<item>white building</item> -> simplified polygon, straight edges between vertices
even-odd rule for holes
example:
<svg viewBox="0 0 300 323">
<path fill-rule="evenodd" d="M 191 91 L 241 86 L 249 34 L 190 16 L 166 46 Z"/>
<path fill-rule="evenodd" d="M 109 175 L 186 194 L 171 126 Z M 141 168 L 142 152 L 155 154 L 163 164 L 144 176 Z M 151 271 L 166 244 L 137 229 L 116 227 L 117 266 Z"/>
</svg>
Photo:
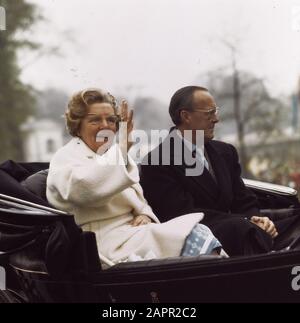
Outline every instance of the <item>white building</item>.
<svg viewBox="0 0 300 323">
<path fill-rule="evenodd" d="M 21 130 L 23 134 L 23 144 L 25 159 L 26 162 L 49 162 L 54 154 L 59 148 L 63 146 L 63 130 L 61 125 L 52 120 L 48 119 L 42 119 L 38 120 L 33 117 L 31 117 L 21 126 Z"/>
</svg>

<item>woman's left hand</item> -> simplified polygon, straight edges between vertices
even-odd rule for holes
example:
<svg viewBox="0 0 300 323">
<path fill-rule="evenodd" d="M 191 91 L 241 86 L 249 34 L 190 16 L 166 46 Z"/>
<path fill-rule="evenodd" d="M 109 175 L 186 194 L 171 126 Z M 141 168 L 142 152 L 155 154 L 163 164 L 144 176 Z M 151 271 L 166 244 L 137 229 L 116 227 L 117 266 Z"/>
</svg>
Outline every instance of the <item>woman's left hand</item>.
<svg viewBox="0 0 300 323">
<path fill-rule="evenodd" d="M 133 220 L 129 223 L 133 226 L 137 226 L 144 225 L 151 223 L 152 221 L 148 216 L 144 215 L 137 215 L 139 216 L 135 216 Z"/>
</svg>

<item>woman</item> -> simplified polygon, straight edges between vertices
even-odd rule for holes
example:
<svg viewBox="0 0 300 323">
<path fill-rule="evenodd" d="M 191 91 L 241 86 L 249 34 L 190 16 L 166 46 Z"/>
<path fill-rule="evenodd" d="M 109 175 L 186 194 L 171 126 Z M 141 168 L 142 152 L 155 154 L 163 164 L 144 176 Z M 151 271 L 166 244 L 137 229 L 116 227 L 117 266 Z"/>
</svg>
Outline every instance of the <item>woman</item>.
<svg viewBox="0 0 300 323">
<path fill-rule="evenodd" d="M 47 183 L 47 197 L 50 203 L 57 208 L 74 214 L 76 221 L 84 230 L 95 231 L 99 252 L 114 263 L 122 261 L 151 258 L 159 258 L 183 255 L 196 255 L 200 253 L 210 253 L 221 248 L 219 241 L 215 238 L 207 227 L 198 224 L 203 217 L 203 213 L 196 213 L 182 216 L 161 225 L 143 196 L 142 188 L 139 184 L 139 176 L 137 166 L 127 153 L 129 148 L 128 137 L 133 128 L 133 111 L 128 112 L 128 105 L 124 100 L 121 105 L 121 113 L 118 114 L 115 99 L 108 93 L 95 89 L 91 89 L 75 94 L 70 100 L 66 114 L 67 127 L 73 139 L 56 153 L 51 162 Z M 118 143 L 113 140 L 113 136 L 118 130 L 120 119 L 127 127 L 127 131 L 123 132 Z"/>
</svg>

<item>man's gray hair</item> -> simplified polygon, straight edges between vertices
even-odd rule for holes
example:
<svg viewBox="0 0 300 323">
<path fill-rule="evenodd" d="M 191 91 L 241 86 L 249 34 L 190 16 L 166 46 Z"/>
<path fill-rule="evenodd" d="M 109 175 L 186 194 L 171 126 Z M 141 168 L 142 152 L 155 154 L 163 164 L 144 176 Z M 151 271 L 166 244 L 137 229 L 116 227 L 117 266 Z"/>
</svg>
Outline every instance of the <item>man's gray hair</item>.
<svg viewBox="0 0 300 323">
<path fill-rule="evenodd" d="M 176 126 L 181 124 L 179 123 L 181 123 L 180 111 L 184 109 L 188 110 L 192 110 L 193 106 L 193 96 L 195 91 L 203 91 L 208 92 L 208 89 L 198 86 L 186 86 L 176 91 L 174 95 L 172 96 L 169 107 L 169 113 L 171 117 L 172 120 Z"/>
</svg>

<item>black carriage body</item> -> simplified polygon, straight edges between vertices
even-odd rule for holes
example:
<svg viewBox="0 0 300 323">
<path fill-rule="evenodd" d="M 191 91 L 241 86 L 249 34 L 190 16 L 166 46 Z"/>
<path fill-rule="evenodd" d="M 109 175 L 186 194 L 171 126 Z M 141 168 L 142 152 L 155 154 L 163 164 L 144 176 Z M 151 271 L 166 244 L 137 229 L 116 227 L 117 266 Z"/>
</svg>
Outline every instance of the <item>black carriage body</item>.
<svg viewBox="0 0 300 323">
<path fill-rule="evenodd" d="M 289 250 L 248 257 L 223 258 L 216 256 L 203 256 L 188 258 L 181 257 L 119 264 L 107 269 L 101 268 L 94 232 L 83 232 L 74 221 L 74 217 L 50 208 L 47 202 L 42 197 L 20 184 L 24 180 L 37 171 L 47 168 L 48 164 L 18 164 L 9 161 L 0 167 L 0 195 L 0 218 L 0 266 L 5 267 L 7 276 L 7 291 L 0 291 L 0 302 L 129 302 L 145 302 L 149 303 L 166 302 L 284 302 L 300 302 L 300 290 L 296 290 L 298 279 L 293 269 L 300 265 L 300 250 Z M 263 209 L 280 207 L 292 210 L 300 205 L 293 191 L 271 187 L 256 187 L 252 181 L 247 184 L 258 194 Z M 26 200 L 37 204 L 26 204 Z"/>
</svg>

